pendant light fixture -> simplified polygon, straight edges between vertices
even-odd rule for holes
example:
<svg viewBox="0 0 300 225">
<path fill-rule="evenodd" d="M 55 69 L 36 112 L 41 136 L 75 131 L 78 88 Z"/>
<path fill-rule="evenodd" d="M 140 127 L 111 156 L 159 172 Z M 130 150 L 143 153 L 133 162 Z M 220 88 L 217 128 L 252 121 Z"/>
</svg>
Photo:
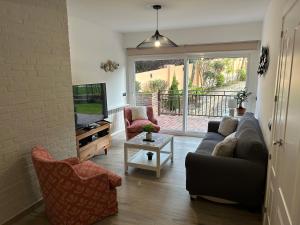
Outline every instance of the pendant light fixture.
<svg viewBox="0 0 300 225">
<path fill-rule="evenodd" d="M 146 48 L 157 47 L 155 48 L 162 47 L 177 47 L 177 45 L 172 41 L 168 38 L 160 34 L 158 30 L 158 10 L 162 8 L 162 6 L 160 5 L 153 5 L 153 9 L 155 9 L 157 14 L 157 24 L 155 34 L 145 40 L 136 47 L 139 48 Z"/>
</svg>

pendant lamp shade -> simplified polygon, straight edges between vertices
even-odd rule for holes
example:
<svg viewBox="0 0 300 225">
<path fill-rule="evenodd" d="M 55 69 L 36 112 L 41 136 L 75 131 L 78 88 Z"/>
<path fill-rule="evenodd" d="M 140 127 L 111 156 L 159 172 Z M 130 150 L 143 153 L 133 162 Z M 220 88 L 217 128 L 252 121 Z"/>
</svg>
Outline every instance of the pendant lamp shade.
<svg viewBox="0 0 300 225">
<path fill-rule="evenodd" d="M 158 30 L 158 10 L 161 9 L 161 5 L 153 5 L 153 7 L 156 11 L 157 9 L 157 27 L 156 31 L 153 35 L 142 42 L 136 47 L 139 48 L 144 48 L 161 47 L 177 47 L 177 45 L 172 41 L 168 38 L 160 34 Z"/>
</svg>

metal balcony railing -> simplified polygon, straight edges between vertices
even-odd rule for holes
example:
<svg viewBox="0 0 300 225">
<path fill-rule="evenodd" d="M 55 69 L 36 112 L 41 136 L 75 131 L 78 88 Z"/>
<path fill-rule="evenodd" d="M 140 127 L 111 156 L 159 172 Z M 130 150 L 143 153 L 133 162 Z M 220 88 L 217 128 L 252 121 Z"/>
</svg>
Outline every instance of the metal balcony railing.
<svg viewBox="0 0 300 225">
<path fill-rule="evenodd" d="M 188 115 L 193 116 L 221 117 L 229 114 L 228 101 L 236 96 L 237 91 L 198 91 L 190 90 L 188 94 Z M 158 91 L 158 115 L 182 115 L 184 110 L 184 106 L 183 101 L 184 98 L 183 91 L 169 92 L 171 91 Z"/>
</svg>

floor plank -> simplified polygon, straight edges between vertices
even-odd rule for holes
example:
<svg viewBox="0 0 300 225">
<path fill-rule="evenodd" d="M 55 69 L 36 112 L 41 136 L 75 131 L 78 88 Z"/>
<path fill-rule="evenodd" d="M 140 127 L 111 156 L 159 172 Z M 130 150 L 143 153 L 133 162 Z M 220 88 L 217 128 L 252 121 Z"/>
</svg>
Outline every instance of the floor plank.
<svg viewBox="0 0 300 225">
<path fill-rule="evenodd" d="M 174 164 L 168 162 L 161 172 L 161 177 L 157 180 L 155 172 L 138 169 L 130 168 L 127 176 L 124 175 L 123 161 L 123 148 L 124 138 L 122 134 L 113 138 L 113 145 L 107 155 L 101 155 L 93 158 L 93 161 L 108 168 L 113 171 L 122 176 L 122 185 L 118 190 L 119 212 L 117 215 L 107 218 L 97 223 L 97 225 L 258 225 L 262 224 L 261 214 L 251 212 L 237 207 L 213 203 L 202 199 L 191 201 L 185 187 L 185 168 L 184 163 L 187 152 L 195 150 L 201 140 L 200 138 L 188 137 L 175 137 L 174 152 Z M 14 224 L 18 225 L 47 225 L 49 224 L 41 206 Z"/>
</svg>

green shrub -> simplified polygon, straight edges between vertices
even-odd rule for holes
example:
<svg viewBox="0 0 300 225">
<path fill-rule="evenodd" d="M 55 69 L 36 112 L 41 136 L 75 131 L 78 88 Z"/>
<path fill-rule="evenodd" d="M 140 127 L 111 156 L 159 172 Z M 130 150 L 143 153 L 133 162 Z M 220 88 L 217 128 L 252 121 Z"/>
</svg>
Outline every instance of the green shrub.
<svg viewBox="0 0 300 225">
<path fill-rule="evenodd" d="M 189 93 L 190 93 L 194 95 L 204 95 L 207 91 L 207 89 L 203 87 L 193 87 L 189 89 Z"/>
<path fill-rule="evenodd" d="M 238 75 L 238 80 L 241 81 L 246 81 L 247 74 L 245 69 L 241 69 L 237 71 Z"/>
<path fill-rule="evenodd" d="M 216 73 L 220 73 L 224 70 L 225 66 L 225 63 L 222 61 L 215 61 L 213 62 L 212 62 L 211 66 Z"/>
<path fill-rule="evenodd" d="M 166 90 L 168 87 L 168 85 L 166 81 L 159 79 L 155 80 L 153 80 L 148 82 L 146 86 L 146 92 L 152 92 L 150 93 L 158 92 L 160 90 Z"/>
<path fill-rule="evenodd" d="M 138 92 L 141 90 L 141 83 L 139 81 L 135 81 L 135 91 Z"/>
<path fill-rule="evenodd" d="M 177 80 L 175 74 L 173 77 L 172 83 L 169 89 L 168 94 L 168 100 L 169 110 L 174 111 L 179 108 L 180 101 L 180 97 L 179 95 L 180 93 L 178 89 L 178 84 L 179 84 Z"/>
<path fill-rule="evenodd" d="M 225 78 L 223 74 L 218 74 L 216 77 L 216 86 L 219 87 L 223 86 L 225 81 Z"/>
</svg>

